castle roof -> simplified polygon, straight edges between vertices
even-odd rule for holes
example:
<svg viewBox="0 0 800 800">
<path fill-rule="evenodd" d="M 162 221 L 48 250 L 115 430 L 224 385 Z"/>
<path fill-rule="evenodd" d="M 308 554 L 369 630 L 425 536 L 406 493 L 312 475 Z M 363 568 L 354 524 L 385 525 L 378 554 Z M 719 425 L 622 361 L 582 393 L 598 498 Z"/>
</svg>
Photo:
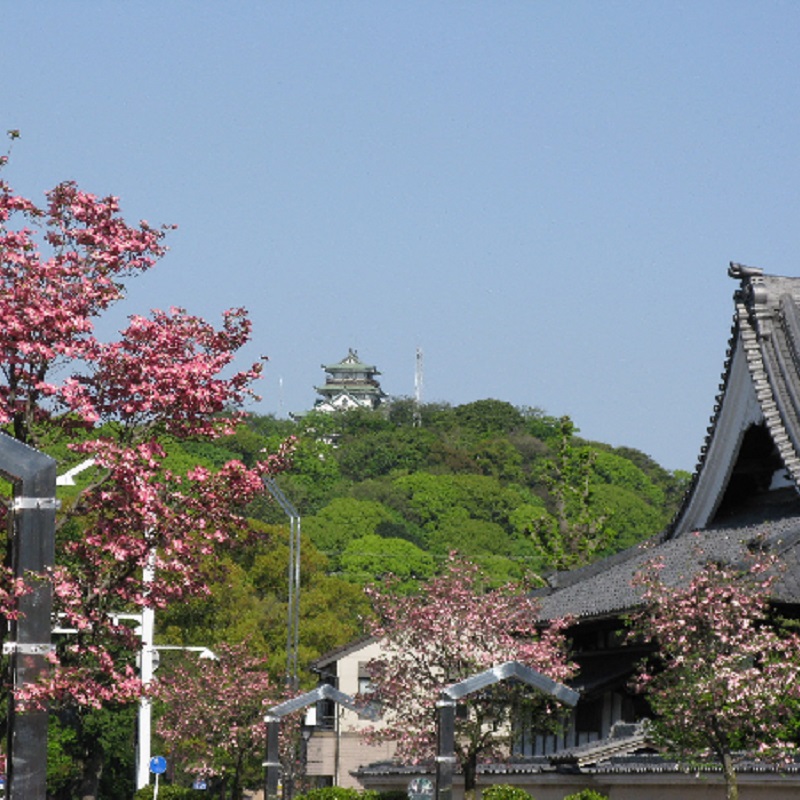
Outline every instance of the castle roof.
<svg viewBox="0 0 800 800">
<path fill-rule="evenodd" d="M 347 355 L 339 362 L 329 365 L 321 365 L 324 370 L 334 376 L 338 373 L 342 372 L 351 373 L 367 373 L 371 375 L 377 375 L 381 374 L 374 365 L 368 365 L 360 360 L 357 353 L 354 349 L 350 348 Z"/>
<path fill-rule="evenodd" d="M 336 396 L 340 394 L 376 395 L 381 397 L 385 396 L 379 385 L 373 382 L 337 381 L 328 381 L 322 386 L 314 387 L 317 393 L 329 396 Z"/>
</svg>

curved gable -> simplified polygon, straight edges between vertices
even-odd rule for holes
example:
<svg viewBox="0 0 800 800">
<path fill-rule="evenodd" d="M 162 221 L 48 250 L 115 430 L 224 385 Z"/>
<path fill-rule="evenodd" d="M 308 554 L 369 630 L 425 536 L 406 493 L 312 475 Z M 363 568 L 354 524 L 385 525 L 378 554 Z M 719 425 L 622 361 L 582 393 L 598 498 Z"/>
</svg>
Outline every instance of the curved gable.
<svg viewBox="0 0 800 800">
<path fill-rule="evenodd" d="M 731 264 L 728 274 L 741 282 L 734 296 L 735 306 L 734 325 L 721 389 L 692 485 L 682 508 L 666 536 L 671 538 L 730 517 L 754 505 L 786 500 L 786 487 L 792 487 L 791 499 L 796 498 L 800 480 L 800 278 L 766 276 L 758 269 Z"/>
</svg>

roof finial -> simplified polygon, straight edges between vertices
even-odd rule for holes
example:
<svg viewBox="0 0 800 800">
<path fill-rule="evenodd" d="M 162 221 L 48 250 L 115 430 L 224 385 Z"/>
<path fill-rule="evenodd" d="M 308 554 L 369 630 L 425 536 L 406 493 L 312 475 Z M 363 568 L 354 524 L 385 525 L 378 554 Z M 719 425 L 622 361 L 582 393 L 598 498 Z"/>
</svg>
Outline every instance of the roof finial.
<svg viewBox="0 0 800 800">
<path fill-rule="evenodd" d="M 733 278 L 738 279 L 743 281 L 751 277 L 759 276 L 763 275 L 763 269 L 755 267 L 748 266 L 731 261 L 729 265 L 728 275 Z"/>
</svg>

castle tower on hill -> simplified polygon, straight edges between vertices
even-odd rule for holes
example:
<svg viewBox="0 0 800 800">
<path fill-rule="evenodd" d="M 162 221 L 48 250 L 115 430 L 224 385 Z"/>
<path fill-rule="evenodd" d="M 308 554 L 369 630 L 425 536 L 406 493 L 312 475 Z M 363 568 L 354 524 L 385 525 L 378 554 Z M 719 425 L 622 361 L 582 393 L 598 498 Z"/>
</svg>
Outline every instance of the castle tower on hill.
<svg viewBox="0 0 800 800">
<path fill-rule="evenodd" d="M 321 365 L 327 374 L 325 384 L 314 389 L 321 396 L 315 403 L 314 410 L 328 413 L 359 408 L 376 409 L 386 397 L 375 376 L 381 374 L 375 367 L 361 362 L 356 351 L 351 348 L 343 360 L 335 364 Z"/>
</svg>

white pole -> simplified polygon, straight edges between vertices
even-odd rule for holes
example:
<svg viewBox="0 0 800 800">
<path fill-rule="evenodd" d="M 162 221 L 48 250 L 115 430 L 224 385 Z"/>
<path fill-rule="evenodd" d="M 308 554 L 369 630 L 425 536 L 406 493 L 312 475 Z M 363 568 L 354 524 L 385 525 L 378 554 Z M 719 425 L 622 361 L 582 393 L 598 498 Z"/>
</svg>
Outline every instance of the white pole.
<svg viewBox="0 0 800 800">
<path fill-rule="evenodd" d="M 150 777 L 152 707 L 150 698 L 146 696 L 141 696 L 138 715 L 137 775 L 136 786 L 137 790 L 149 785 Z M 154 672 L 154 640 L 155 612 L 152 607 L 144 607 L 142 614 L 140 664 L 140 677 L 145 690 L 152 679 Z M 155 550 L 151 550 L 148 561 L 143 572 L 143 581 L 147 593 L 147 585 L 153 582 L 155 575 Z"/>
</svg>

